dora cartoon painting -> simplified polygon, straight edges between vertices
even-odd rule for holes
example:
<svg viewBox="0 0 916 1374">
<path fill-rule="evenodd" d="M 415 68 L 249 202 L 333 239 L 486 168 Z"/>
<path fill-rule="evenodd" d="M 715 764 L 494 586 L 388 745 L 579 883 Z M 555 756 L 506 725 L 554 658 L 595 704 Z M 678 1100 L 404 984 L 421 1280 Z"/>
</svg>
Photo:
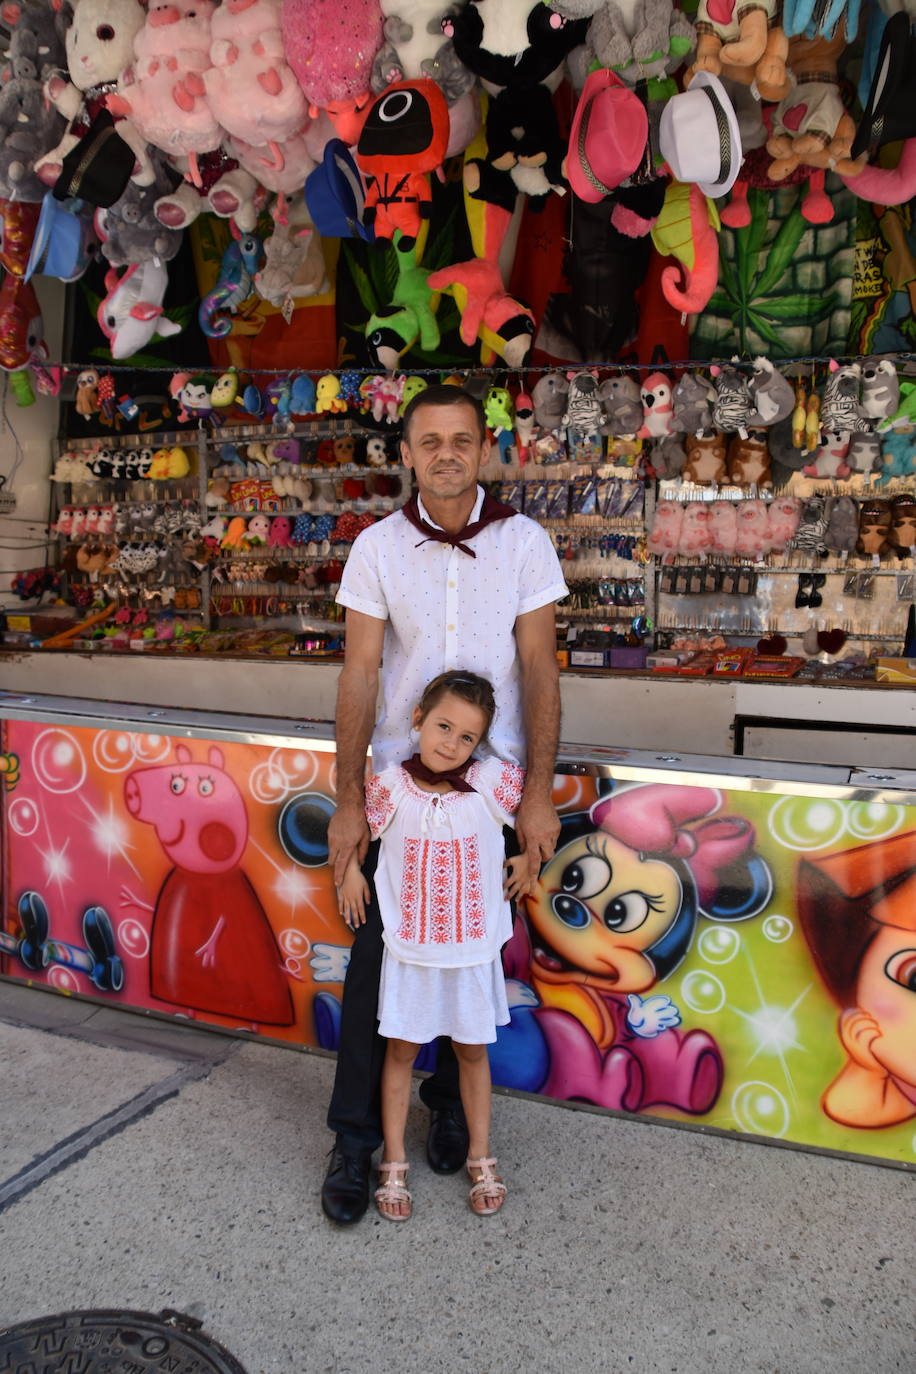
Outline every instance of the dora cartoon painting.
<svg viewBox="0 0 916 1374">
<path fill-rule="evenodd" d="M 913 857 L 916 832 L 912 831 L 800 864 L 798 875 L 798 914 L 821 978 L 840 1006 L 838 1036 L 849 1060 L 822 1096 L 822 1109 L 832 1120 L 853 1127 L 877 1130 L 916 1117 L 916 864 Z"/>
<path fill-rule="evenodd" d="M 745 818 L 721 815 L 722 794 L 714 788 L 651 784 L 620 787 L 585 811 L 564 818 L 558 851 L 542 870 L 536 894 L 526 898 L 527 932 L 518 931 L 507 952 L 514 972 L 530 984 L 541 1003 L 535 1015 L 549 1052 L 549 1070 L 540 1091 L 564 1099 L 582 1099 L 606 1107 L 635 1111 L 663 1103 L 699 1115 L 709 1110 L 718 1096 L 724 1073 L 717 1042 L 704 1030 L 679 1031 L 680 1013 L 665 994 L 642 996 L 673 972 L 688 952 L 699 914 L 721 921 L 743 920 L 763 910 L 773 890 L 768 867 L 753 851 L 755 829 Z M 529 941 L 526 973 L 522 973 L 519 940 Z"/>
</svg>

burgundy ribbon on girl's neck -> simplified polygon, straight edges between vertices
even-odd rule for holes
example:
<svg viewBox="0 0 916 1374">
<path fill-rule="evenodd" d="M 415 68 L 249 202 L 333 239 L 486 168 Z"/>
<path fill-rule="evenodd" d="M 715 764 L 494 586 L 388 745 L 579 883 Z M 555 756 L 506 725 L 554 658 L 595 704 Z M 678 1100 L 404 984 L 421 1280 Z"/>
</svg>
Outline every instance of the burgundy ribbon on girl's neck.
<svg viewBox="0 0 916 1374">
<path fill-rule="evenodd" d="M 478 520 L 467 524 L 454 534 L 433 525 L 420 514 L 417 493 L 413 493 L 401 510 L 411 524 L 426 536 L 416 547 L 431 540 L 448 544 L 475 558 L 475 552 L 467 545 L 467 541 L 473 538 L 484 528 L 493 522 L 509 518 L 518 514 L 515 508 L 494 498 L 485 492 Z"/>
<path fill-rule="evenodd" d="M 446 771 L 435 771 L 423 763 L 419 754 L 415 753 L 412 757 L 402 762 L 402 768 L 414 779 L 430 784 L 448 782 L 454 790 L 461 792 L 474 792 L 475 790 L 466 780 L 464 776 L 474 759 L 470 758 L 457 769 Z"/>
</svg>

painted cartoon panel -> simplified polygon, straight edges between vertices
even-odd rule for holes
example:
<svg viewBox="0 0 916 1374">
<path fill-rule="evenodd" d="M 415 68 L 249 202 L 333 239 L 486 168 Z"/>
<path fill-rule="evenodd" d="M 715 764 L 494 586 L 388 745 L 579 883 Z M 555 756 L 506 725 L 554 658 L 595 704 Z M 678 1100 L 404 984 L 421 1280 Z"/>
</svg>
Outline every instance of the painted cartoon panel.
<svg viewBox="0 0 916 1374">
<path fill-rule="evenodd" d="M 537 891 L 521 904 L 504 958 L 512 1017 L 490 1052 L 495 1082 L 555 1098 L 916 1164 L 916 807 L 856 797 L 799 796 L 666 782 L 662 772 L 649 782 L 557 776 L 554 795 L 564 825 L 555 857 L 543 867 Z M 4 919 L 0 937 L 0 972 L 63 989 L 302 1044 L 336 1048 L 350 939 L 336 911 L 326 852 L 326 828 L 334 803 L 334 754 L 318 748 L 188 739 L 62 724 L 9 721 L 4 725 Z M 424 1048 L 419 1067 L 431 1064 L 432 1047 Z"/>
</svg>

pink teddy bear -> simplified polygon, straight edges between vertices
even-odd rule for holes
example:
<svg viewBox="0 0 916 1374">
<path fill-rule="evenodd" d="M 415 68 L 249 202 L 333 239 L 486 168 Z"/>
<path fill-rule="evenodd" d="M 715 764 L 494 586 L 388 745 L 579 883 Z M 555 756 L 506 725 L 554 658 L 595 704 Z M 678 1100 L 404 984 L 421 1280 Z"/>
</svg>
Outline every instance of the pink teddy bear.
<svg viewBox="0 0 916 1374">
<path fill-rule="evenodd" d="M 770 537 L 767 504 L 762 500 L 756 499 L 741 502 L 737 509 L 737 534 L 735 552 L 740 556 L 759 559 L 766 553 L 770 545 Z"/>
</svg>

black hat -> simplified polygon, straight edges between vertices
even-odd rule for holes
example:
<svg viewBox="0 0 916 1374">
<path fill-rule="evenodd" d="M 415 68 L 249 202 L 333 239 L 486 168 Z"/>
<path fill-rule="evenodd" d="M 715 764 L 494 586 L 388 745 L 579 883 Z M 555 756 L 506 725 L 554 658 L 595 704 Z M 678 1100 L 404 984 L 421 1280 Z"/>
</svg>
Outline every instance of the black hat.
<svg viewBox="0 0 916 1374">
<path fill-rule="evenodd" d="M 910 16 L 901 10 L 889 18 L 885 27 L 867 103 L 851 149 L 851 156 L 855 158 L 865 151 L 916 135 L 916 101 L 913 96 L 916 79 L 916 38 L 912 32 Z"/>
</svg>

